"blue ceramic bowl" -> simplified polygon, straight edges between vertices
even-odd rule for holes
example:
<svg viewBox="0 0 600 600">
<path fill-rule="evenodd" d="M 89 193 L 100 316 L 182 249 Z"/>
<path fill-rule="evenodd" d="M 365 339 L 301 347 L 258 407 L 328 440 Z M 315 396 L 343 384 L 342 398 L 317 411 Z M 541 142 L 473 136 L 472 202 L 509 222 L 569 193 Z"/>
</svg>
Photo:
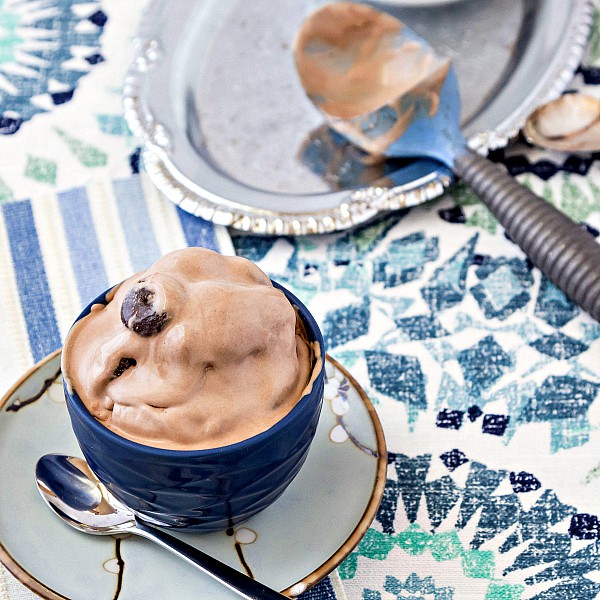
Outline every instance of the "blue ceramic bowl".
<svg viewBox="0 0 600 600">
<path fill-rule="evenodd" d="M 245 520 L 264 509 L 280 496 L 301 468 L 316 430 L 322 404 L 324 380 L 324 348 L 322 335 L 314 319 L 307 309 L 293 294 L 274 282 L 298 310 L 303 321 L 310 341 L 318 342 L 321 350 L 321 368 L 309 393 L 303 397 L 287 415 L 268 430 L 241 442 L 219 448 L 190 451 L 168 450 L 148 446 L 128 440 L 109 430 L 91 415 L 79 397 L 65 388 L 66 401 L 73 429 L 84 456 L 93 471 L 113 495 L 143 518 L 168 527 L 207 531 L 225 529 Z M 92 305 L 107 302 L 104 293 L 84 309 L 78 320 L 88 314 Z"/>
</svg>

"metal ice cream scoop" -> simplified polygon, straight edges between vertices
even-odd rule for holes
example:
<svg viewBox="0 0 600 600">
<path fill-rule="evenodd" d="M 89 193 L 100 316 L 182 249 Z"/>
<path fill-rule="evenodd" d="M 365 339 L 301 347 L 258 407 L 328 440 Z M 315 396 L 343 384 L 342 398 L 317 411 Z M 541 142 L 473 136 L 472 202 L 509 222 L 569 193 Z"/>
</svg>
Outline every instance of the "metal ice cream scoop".
<svg viewBox="0 0 600 600">
<path fill-rule="evenodd" d="M 115 499 L 95 476 L 83 459 L 57 454 L 49 454 L 40 458 L 36 467 L 36 479 L 38 490 L 49 507 L 64 521 L 79 531 L 95 535 L 136 534 L 153 541 L 188 562 L 244 598 L 251 600 L 280 600 L 286 597 L 214 558 L 168 534 L 141 521 L 130 510 Z"/>
<path fill-rule="evenodd" d="M 309 98 L 324 115 L 332 128 L 369 154 L 386 158 L 427 157 L 443 163 L 472 188 L 512 238 L 549 279 L 592 316 L 600 321 L 600 247 L 589 233 L 513 179 L 504 168 L 470 151 L 460 128 L 460 96 L 458 82 L 452 65 L 402 22 L 391 15 L 360 3 L 340 2 L 327 5 L 307 18 L 297 34 L 294 49 L 297 70 L 302 84 Z"/>
</svg>

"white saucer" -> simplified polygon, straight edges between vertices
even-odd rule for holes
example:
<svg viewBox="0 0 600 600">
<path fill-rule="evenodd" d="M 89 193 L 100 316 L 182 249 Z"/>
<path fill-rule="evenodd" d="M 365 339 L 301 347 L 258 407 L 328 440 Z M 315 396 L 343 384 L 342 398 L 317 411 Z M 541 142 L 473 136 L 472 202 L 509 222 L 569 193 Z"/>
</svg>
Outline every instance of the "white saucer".
<svg viewBox="0 0 600 600">
<path fill-rule="evenodd" d="M 0 559 L 21 582 L 43 598 L 87 600 L 130 600 L 145 598 L 204 600 L 233 598 L 237 597 L 205 575 L 146 540 L 134 536 L 121 539 L 91 536 L 75 531 L 55 517 L 42 501 L 35 486 L 34 468 L 39 456 L 51 452 L 81 455 L 70 427 L 59 374 L 60 350 L 40 362 L 18 381 L 0 402 Z M 328 357 L 326 394 L 318 430 L 305 465 L 285 493 L 270 507 L 233 531 L 210 534 L 177 534 L 182 538 L 241 571 L 246 570 L 262 582 L 289 595 L 297 595 L 316 583 L 341 563 L 364 535 L 377 511 L 385 485 L 386 461 L 385 441 L 379 420 L 367 396 L 353 379 L 338 363 Z"/>
</svg>

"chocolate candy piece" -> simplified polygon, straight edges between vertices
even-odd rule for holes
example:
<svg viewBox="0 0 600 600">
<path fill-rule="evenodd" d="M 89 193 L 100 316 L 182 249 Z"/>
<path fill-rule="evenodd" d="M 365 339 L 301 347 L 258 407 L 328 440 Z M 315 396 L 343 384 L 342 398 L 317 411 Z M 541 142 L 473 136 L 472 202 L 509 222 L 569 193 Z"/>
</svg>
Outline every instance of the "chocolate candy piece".
<svg viewBox="0 0 600 600">
<path fill-rule="evenodd" d="M 158 313 L 154 304 L 155 292 L 145 287 L 134 287 L 129 290 L 122 303 L 121 308 L 121 319 L 125 326 L 141 336 L 150 336 L 159 333 L 164 327 L 167 321 L 167 315 L 165 311 Z"/>
<path fill-rule="evenodd" d="M 134 358 L 125 357 L 120 359 L 118 366 L 114 369 L 113 376 L 115 378 L 119 377 L 129 368 L 137 365 L 137 362 Z"/>
</svg>

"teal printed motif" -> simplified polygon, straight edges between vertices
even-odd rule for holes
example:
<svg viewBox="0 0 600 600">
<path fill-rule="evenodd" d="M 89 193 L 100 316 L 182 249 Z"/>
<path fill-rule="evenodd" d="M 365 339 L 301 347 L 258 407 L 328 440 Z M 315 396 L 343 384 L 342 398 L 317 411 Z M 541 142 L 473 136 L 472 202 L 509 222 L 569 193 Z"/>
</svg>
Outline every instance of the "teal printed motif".
<svg viewBox="0 0 600 600">
<path fill-rule="evenodd" d="M 382 503 L 371 529 L 337 570 L 347 590 L 364 600 L 460 600 L 467 597 L 489 600 L 594 600 L 600 593 L 595 572 L 600 566 L 600 513 L 585 512 L 544 481 L 543 470 L 534 468 L 535 456 L 517 455 L 524 436 L 534 431 L 540 453 L 561 453 L 586 445 L 598 426 L 594 417 L 600 392 L 600 378 L 595 367 L 600 329 L 559 291 L 499 232 L 493 244 L 481 224 L 476 232 L 463 229 L 476 201 L 467 190 L 456 188 L 462 204 L 448 208 L 449 196 L 436 211 L 446 223 L 427 230 L 426 207 L 388 217 L 353 231 L 314 238 L 233 238 L 238 254 L 277 266 L 269 275 L 286 286 L 307 303 L 326 333 L 327 351 L 354 372 L 394 435 L 403 435 L 403 448 L 422 447 L 421 454 L 408 455 L 389 444 L 388 473 Z M 598 484 L 600 465 L 593 460 L 581 478 L 581 486 Z M 511 446 L 511 469 L 501 469 L 503 446 Z M 488 466 L 490 453 L 499 455 L 493 466 Z M 445 444 L 435 453 L 431 452 L 430 445 Z M 486 452 L 486 461 L 476 455 L 480 448 Z M 464 225 L 452 236 L 455 221 Z"/>
<path fill-rule="evenodd" d="M 367 333 L 369 324 L 370 312 L 370 303 L 366 301 L 358 305 L 351 305 L 329 313 L 323 332 L 325 342 L 327 347 L 338 346 Z"/>
<path fill-rule="evenodd" d="M 535 308 L 535 315 L 546 321 L 550 325 L 558 328 L 563 326 L 575 317 L 580 312 L 578 307 L 572 302 L 557 288 L 546 278 L 542 277 L 539 294 Z"/>
<path fill-rule="evenodd" d="M 100 39 L 107 17 L 100 7 L 100 2 L 90 2 L 86 0 L 49 0 L 41 3 L 34 0 L 0 0 L 0 134 L 7 135 L 16 133 L 24 123 L 35 115 L 52 109 L 71 100 L 81 77 L 87 74 L 93 66 L 105 60 L 100 51 Z"/>
<path fill-rule="evenodd" d="M 405 405 L 410 431 L 428 410 L 435 410 L 434 421 L 438 427 L 458 432 L 464 427 L 477 428 L 482 435 L 500 437 L 507 445 L 519 429 L 531 423 L 545 423 L 550 433 L 549 449 L 555 452 L 587 443 L 591 429 L 587 413 L 600 394 L 600 379 L 589 367 L 589 353 L 600 334 L 600 327 L 586 322 L 578 308 L 521 256 L 491 256 L 480 251 L 486 248 L 477 232 L 459 244 L 424 231 L 406 232 L 404 212 L 353 231 L 319 238 L 300 238 L 275 241 L 271 238 L 234 238 L 238 253 L 269 264 L 268 254 L 284 246 L 289 256 L 285 270 L 269 274 L 292 290 L 311 308 L 319 307 L 327 350 L 367 375 L 367 391 L 374 402 L 395 401 Z M 327 296 L 337 290 L 344 303 L 328 306 Z M 469 194 L 465 191 L 464 205 L 472 203 Z M 560 375 L 550 376 L 559 367 Z"/>
<path fill-rule="evenodd" d="M 15 61 L 15 49 L 24 39 L 18 35 L 17 30 L 20 20 L 19 16 L 5 7 L 6 0 L 0 0 L 0 64 Z"/>
<path fill-rule="evenodd" d="M 436 260 L 439 254 L 437 238 L 426 238 L 423 233 L 416 233 L 394 241 L 390 245 L 389 251 L 374 261 L 373 271 L 374 269 L 373 282 L 382 281 L 385 287 L 392 287 L 412 281 L 421 277 L 426 263 Z"/>
<path fill-rule="evenodd" d="M 481 283 L 471 288 L 471 292 L 478 302 L 487 318 L 498 318 L 503 320 L 528 303 L 531 297 L 527 290 L 533 283 L 533 278 L 526 262 L 519 259 L 499 258 L 501 259 L 490 259 L 477 268 L 475 272 Z"/>
<path fill-rule="evenodd" d="M 0 179 L 0 204 L 6 202 L 14 198 L 14 193 L 2 179 Z"/>
<path fill-rule="evenodd" d="M 436 270 L 433 276 L 421 290 L 421 294 L 430 307 L 432 312 L 438 312 L 452 307 L 461 302 L 466 291 L 466 278 L 468 267 L 472 264 L 474 249 L 478 236 L 476 235 L 448 261 Z"/>
<path fill-rule="evenodd" d="M 365 355 L 370 379 L 373 387 L 379 392 L 407 405 L 410 424 L 416 421 L 419 412 L 427 408 L 425 389 L 426 380 L 418 358 L 411 356 L 398 355 L 379 351 L 366 351 Z"/>
<path fill-rule="evenodd" d="M 40 182 L 52 184 L 56 183 L 57 167 L 57 163 L 53 161 L 50 161 L 40 157 L 36 157 L 29 155 L 28 158 L 25 170 L 25 176 L 29 178 Z"/>
<path fill-rule="evenodd" d="M 395 548 L 409 556 L 430 555 L 435 561 L 448 563 L 449 580 L 481 580 L 486 600 L 520 600 L 527 589 L 543 583 L 543 592 L 526 597 L 541 600 L 575 599 L 590 600 L 600 591 L 600 585 L 586 577 L 600 565 L 600 556 L 595 543 L 577 551 L 576 540 L 599 540 L 600 526 L 597 516 L 577 512 L 574 507 L 561 502 L 552 490 L 545 489 L 531 508 L 526 509 L 521 500 L 523 495 L 543 488 L 542 483 L 530 473 L 515 473 L 489 468 L 480 463 L 469 461 L 463 453 L 455 449 L 437 458 L 427 455 L 412 457 L 391 453 L 389 459 L 389 476 L 383 500 L 374 525 L 340 568 L 341 577 L 347 580 L 355 578 L 361 561 L 384 561 Z M 449 581 L 437 581 L 426 573 L 413 573 L 404 579 L 387 575 L 382 587 L 399 599 L 460 599 L 460 591 Z M 430 480 L 428 474 L 435 460 L 442 460 L 450 473 Z M 399 511 L 405 512 L 410 524 L 401 531 L 396 531 L 394 523 Z M 464 484 L 459 484 L 453 473 L 466 469 L 468 473 Z M 453 455 L 461 457 L 460 465 L 449 468 L 447 460 Z M 362 594 L 365 599 L 380 597 L 375 590 L 365 589 Z M 509 480 L 513 492 L 499 493 L 502 483 Z"/>
<path fill-rule="evenodd" d="M 130 132 L 123 115 L 107 114 L 98 114 L 96 117 L 101 131 L 106 134 L 118 136 L 129 136 Z"/>
</svg>

